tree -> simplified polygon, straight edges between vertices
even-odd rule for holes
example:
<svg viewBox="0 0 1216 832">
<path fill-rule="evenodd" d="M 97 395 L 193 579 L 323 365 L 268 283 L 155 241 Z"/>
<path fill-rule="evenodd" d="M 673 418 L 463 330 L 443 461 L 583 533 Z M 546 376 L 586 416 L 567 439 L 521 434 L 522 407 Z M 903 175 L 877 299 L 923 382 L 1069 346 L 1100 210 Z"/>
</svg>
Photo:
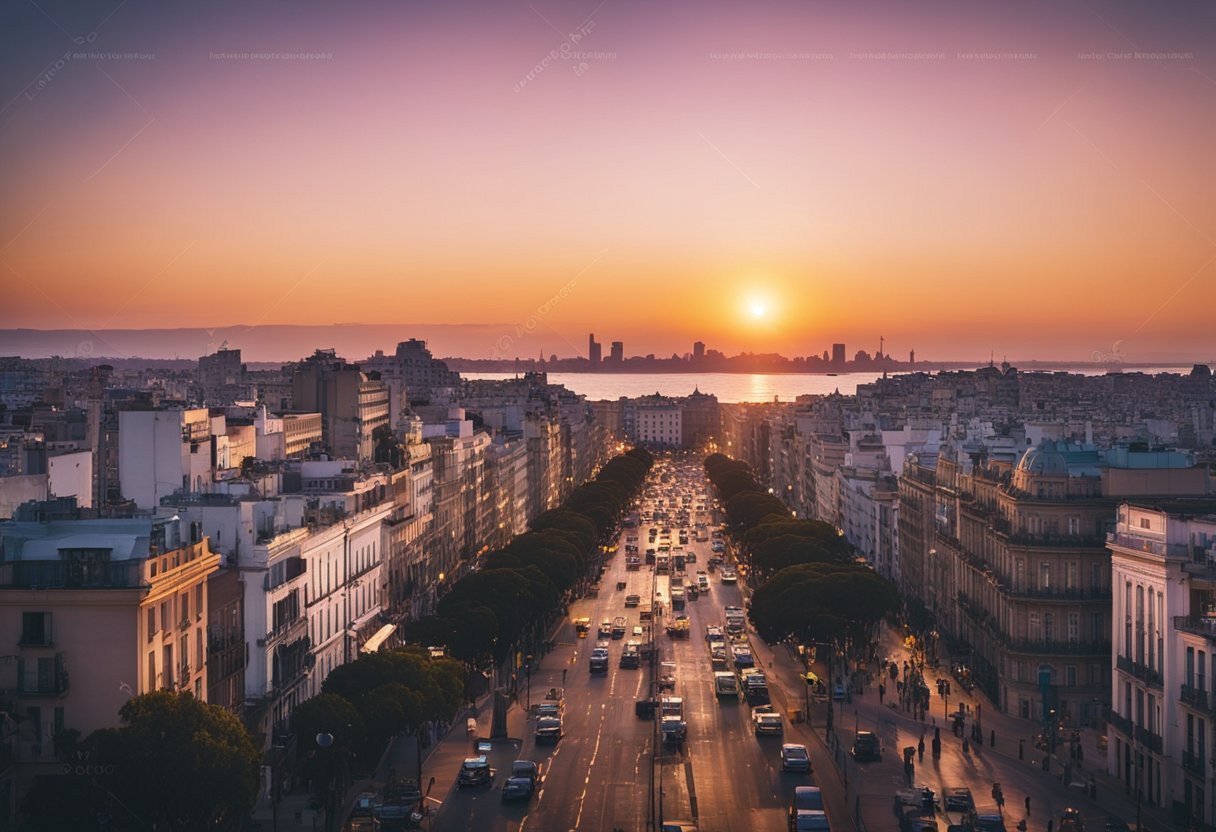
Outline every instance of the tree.
<svg viewBox="0 0 1216 832">
<path fill-rule="evenodd" d="M 848 563 L 847 553 L 816 538 L 785 534 L 766 539 L 758 545 L 751 548 L 751 565 L 763 576 L 769 576 L 788 567 L 811 563 Z"/>
<path fill-rule="evenodd" d="M 336 745 L 349 748 L 356 748 L 363 742 L 365 734 L 363 719 L 358 710 L 350 700 L 338 694 L 324 692 L 299 704 L 292 710 L 291 723 L 293 732 L 308 741 L 321 733 L 332 734 Z"/>
<path fill-rule="evenodd" d="M 749 617 L 762 637 L 771 643 L 793 638 L 805 643 L 815 642 L 838 643 L 848 639 L 864 639 L 874 625 L 899 607 L 900 597 L 895 585 L 867 567 L 851 563 L 813 563 L 789 567 L 776 573 L 753 594 L 749 609 Z"/>
<path fill-rule="evenodd" d="M 159 691 L 137 696 L 126 703 L 119 712 L 122 727 L 95 732 L 87 741 L 99 761 L 114 761 L 115 773 L 98 778 L 100 784 L 120 800 L 122 805 L 145 824 L 169 830 L 194 830 L 227 825 L 251 811 L 259 788 L 260 754 L 238 717 L 217 706 L 201 702 L 189 694 Z"/>
</svg>

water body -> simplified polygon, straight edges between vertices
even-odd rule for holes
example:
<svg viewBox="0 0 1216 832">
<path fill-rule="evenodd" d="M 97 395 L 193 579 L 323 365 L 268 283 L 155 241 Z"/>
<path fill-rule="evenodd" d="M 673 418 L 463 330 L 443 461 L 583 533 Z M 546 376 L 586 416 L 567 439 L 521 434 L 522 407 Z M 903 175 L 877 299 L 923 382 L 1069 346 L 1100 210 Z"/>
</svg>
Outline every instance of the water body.
<svg viewBox="0 0 1216 832">
<path fill-rule="evenodd" d="M 685 396 L 698 389 L 703 393 L 712 394 L 725 403 L 782 401 L 791 403 L 798 395 L 839 393 L 853 395 L 858 385 L 869 383 L 880 377 L 882 373 L 856 372 L 832 376 L 821 374 L 665 373 L 548 373 L 548 379 L 592 400 L 614 400 L 623 396 L 631 398 L 658 393 L 665 396 Z M 496 380 L 514 378 L 513 373 L 462 373 L 463 378 Z M 1189 372 L 1190 366 L 1185 368 L 1175 367 L 1145 368 L 1141 372 Z M 1087 375 L 1100 375 L 1106 372 L 1105 367 L 1075 372 Z"/>
</svg>

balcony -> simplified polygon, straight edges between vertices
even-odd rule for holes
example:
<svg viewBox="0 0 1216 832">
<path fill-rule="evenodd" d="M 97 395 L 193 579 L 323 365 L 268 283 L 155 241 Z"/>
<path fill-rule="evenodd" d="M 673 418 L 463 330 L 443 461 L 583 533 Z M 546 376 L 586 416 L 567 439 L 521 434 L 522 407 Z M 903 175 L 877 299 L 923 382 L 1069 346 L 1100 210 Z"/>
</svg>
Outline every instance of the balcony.
<svg viewBox="0 0 1216 832">
<path fill-rule="evenodd" d="M 1116 660 L 1116 666 L 1121 671 L 1127 673 L 1149 685 L 1159 688 L 1163 688 L 1163 678 L 1161 673 L 1139 662 L 1134 661 L 1128 657 L 1120 655 Z"/>
<path fill-rule="evenodd" d="M 1184 751 L 1182 755 L 1182 766 L 1185 771 L 1201 778 L 1205 776 L 1206 766 L 1206 761 L 1200 755 L 1190 751 Z"/>
<path fill-rule="evenodd" d="M 1112 710 L 1108 716 L 1108 723 L 1129 738 L 1133 737 L 1134 731 L 1133 725 L 1130 719 L 1121 715 Z"/>
<path fill-rule="evenodd" d="M 1176 630 L 1201 636 L 1209 639 L 1216 640 L 1216 617 L 1200 616 L 1175 616 L 1173 622 Z"/>
<path fill-rule="evenodd" d="M 1135 731 L 1135 740 L 1142 746 L 1153 752 L 1161 753 L 1163 748 L 1163 737 L 1141 726 L 1136 726 Z"/>
<path fill-rule="evenodd" d="M 69 691 L 69 676 L 62 654 L 56 656 L 52 665 L 33 672 L 25 671 L 25 662 L 18 662 L 17 691 L 18 697 L 62 697 Z"/>
<path fill-rule="evenodd" d="M 1182 703 L 1194 709 L 1209 713 L 1213 713 L 1212 702 L 1207 692 L 1185 684 L 1181 685 L 1180 699 Z"/>
<path fill-rule="evenodd" d="M 1109 656 L 1112 644 L 1108 641 L 1085 641 L 1008 639 L 1006 643 L 1007 649 L 1012 652 L 1032 654 L 1043 654 L 1073 656 Z"/>
<path fill-rule="evenodd" d="M 1109 588 L 1053 587 L 1027 587 L 1025 588 L 1006 588 L 1006 594 L 1012 598 L 1068 602 L 1081 601 L 1099 601 L 1110 602 L 1112 597 Z"/>
</svg>

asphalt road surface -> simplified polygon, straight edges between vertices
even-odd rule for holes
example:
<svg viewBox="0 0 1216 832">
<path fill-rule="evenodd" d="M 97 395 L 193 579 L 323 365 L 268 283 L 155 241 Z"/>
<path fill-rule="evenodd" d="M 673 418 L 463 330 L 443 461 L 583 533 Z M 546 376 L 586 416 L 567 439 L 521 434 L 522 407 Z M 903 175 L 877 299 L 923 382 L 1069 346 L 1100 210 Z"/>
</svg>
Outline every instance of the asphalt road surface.
<svg viewBox="0 0 1216 832">
<path fill-rule="evenodd" d="M 454 790 L 433 822 L 436 830 L 530 830 L 540 832 L 567 830 L 647 830 L 656 815 L 666 820 L 694 821 L 703 832 L 783 832 L 794 786 L 815 783 L 814 774 L 780 772 L 780 737 L 755 738 L 751 726 L 751 709 L 741 701 L 718 700 L 712 688 L 712 668 L 704 635 L 707 624 L 725 624 L 723 607 L 743 604 L 740 587 L 721 583 L 721 571 L 710 574 L 711 590 L 685 606 L 692 625 L 688 639 L 672 639 L 663 629 L 671 616 L 668 576 L 656 576 L 644 562 L 640 571 L 626 571 L 624 537 L 637 536 L 641 553 L 646 551 L 648 526 L 623 529 L 619 553 L 609 560 L 598 596 L 578 600 L 558 634 L 558 646 L 532 675 L 530 696 L 521 696 L 520 707 L 540 701 L 550 687 L 565 685 L 564 736 L 556 746 L 536 746 L 533 740 L 534 720 L 527 719 L 518 754 L 542 765 L 542 787 L 528 804 L 503 804 L 500 795 L 508 760 L 489 789 Z M 643 626 L 639 608 L 625 608 L 628 593 L 657 598 L 666 613 L 655 621 L 654 641 L 659 652 L 658 673 L 676 676 L 675 694 L 683 698 L 689 737 L 682 748 L 655 748 L 656 722 L 635 716 L 635 702 L 651 695 L 651 669 L 645 661 L 640 669 L 619 668 L 620 655 L 635 626 Z M 590 674 L 588 659 L 600 620 L 626 616 L 629 636 L 611 642 L 608 674 Z M 700 494 L 710 491 L 699 462 L 680 466 L 678 479 Z M 684 548 L 697 552 L 698 562 L 687 567 L 691 580 L 710 556 L 710 543 L 694 541 Z M 572 621 L 581 615 L 591 619 L 592 629 L 585 640 L 577 638 Z M 672 471 L 679 463 L 665 462 L 652 471 L 651 487 L 662 470 Z M 807 742 L 787 726 L 788 741 Z M 675 522 L 671 522 L 673 545 L 678 544 Z M 627 589 L 617 590 L 618 581 L 625 581 Z M 652 638 L 648 628 L 642 641 Z"/>
</svg>

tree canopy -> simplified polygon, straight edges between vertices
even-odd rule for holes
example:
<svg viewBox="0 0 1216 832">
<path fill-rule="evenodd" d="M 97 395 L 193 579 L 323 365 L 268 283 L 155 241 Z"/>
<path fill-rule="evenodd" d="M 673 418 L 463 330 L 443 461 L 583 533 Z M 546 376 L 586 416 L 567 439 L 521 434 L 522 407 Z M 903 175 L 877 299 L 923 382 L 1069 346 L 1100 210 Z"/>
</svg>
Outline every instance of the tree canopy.
<svg viewBox="0 0 1216 832">
<path fill-rule="evenodd" d="M 900 607 L 900 597 L 896 585 L 864 566 L 851 563 L 809 563 L 782 569 L 754 592 L 749 609 L 749 618 L 765 641 L 776 642 L 792 638 L 804 643 L 816 641 L 830 643 L 867 637 L 871 627 Z"/>
</svg>

